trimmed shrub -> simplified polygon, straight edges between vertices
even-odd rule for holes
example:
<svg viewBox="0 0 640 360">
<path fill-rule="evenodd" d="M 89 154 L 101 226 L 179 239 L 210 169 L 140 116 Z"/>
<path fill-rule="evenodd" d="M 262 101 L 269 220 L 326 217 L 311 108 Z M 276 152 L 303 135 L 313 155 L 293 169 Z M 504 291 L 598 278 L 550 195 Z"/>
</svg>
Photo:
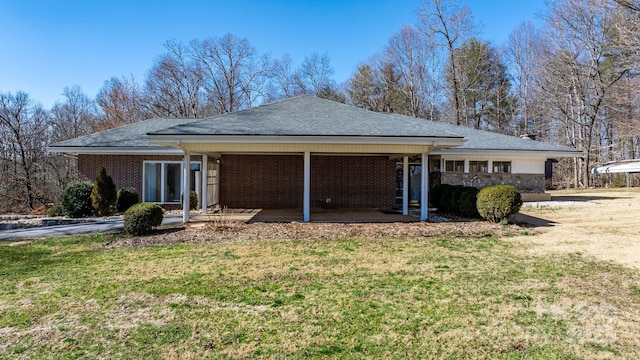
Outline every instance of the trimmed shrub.
<svg viewBox="0 0 640 360">
<path fill-rule="evenodd" d="M 123 213 L 132 206 L 138 203 L 138 194 L 135 188 L 129 187 L 124 187 L 118 191 L 117 195 L 116 204 L 116 208 L 118 212 Z"/>
<path fill-rule="evenodd" d="M 65 215 L 74 218 L 84 217 L 93 215 L 94 211 L 92 204 L 91 195 L 93 186 L 90 182 L 84 181 L 74 181 L 66 188 L 63 196 L 62 205 Z"/>
<path fill-rule="evenodd" d="M 124 225 L 125 231 L 133 235 L 143 235 L 148 233 L 152 228 L 161 225 L 163 218 L 163 210 L 159 205 L 150 203 L 139 203 L 132 206 L 127 210 L 125 211 L 124 218 Z"/>
<path fill-rule="evenodd" d="M 472 187 L 465 187 L 460 194 L 457 201 L 458 207 L 458 214 L 464 217 L 472 218 L 476 218 L 480 217 L 478 212 L 477 205 L 477 196 L 479 192 L 479 189 Z"/>
<path fill-rule="evenodd" d="M 100 216 L 107 216 L 113 213 L 116 203 L 117 196 L 116 187 L 111 176 L 107 173 L 105 168 L 102 166 L 98 173 L 91 192 L 91 203 L 96 212 Z"/>
<path fill-rule="evenodd" d="M 444 184 L 438 184 L 431 189 L 429 194 L 430 198 L 430 201 L 431 205 L 439 209 L 439 211 L 442 207 L 442 203 L 443 195 L 445 191 L 445 189 L 451 186 L 452 185 Z"/>
<path fill-rule="evenodd" d="M 60 204 L 54 204 L 51 208 L 47 210 L 46 215 L 49 217 L 61 217 L 65 215 L 64 209 L 62 205 Z"/>
<path fill-rule="evenodd" d="M 515 187 L 508 185 L 496 185 L 484 188 L 478 193 L 477 200 L 477 208 L 481 217 L 492 222 L 501 222 L 510 216 L 516 214 L 519 210 L 522 204 L 522 200 L 520 192 Z"/>
</svg>

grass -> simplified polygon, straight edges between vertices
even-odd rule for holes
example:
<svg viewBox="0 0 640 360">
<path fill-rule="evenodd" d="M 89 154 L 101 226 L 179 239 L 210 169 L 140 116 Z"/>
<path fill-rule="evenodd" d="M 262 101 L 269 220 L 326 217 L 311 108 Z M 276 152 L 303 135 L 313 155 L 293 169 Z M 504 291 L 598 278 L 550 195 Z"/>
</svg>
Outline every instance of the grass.
<svg viewBox="0 0 640 360">
<path fill-rule="evenodd" d="M 103 246 L 118 234 L 43 239 L 26 246 L 0 246 L 0 359 L 27 358 L 39 359 L 78 358 L 309 358 L 537 358 L 560 359 L 639 358 L 640 276 L 636 271 L 609 263 L 592 261 L 579 254 L 540 256 L 526 256 L 505 238 L 446 238 L 294 240 L 160 246 L 143 248 L 108 248 Z"/>
</svg>

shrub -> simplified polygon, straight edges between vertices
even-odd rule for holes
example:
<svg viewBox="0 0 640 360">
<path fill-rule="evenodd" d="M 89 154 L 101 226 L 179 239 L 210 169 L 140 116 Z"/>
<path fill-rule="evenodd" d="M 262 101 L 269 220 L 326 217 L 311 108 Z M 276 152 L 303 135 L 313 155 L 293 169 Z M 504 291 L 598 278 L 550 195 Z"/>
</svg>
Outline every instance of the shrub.
<svg viewBox="0 0 640 360">
<path fill-rule="evenodd" d="M 429 195 L 430 195 L 430 201 L 431 205 L 439 209 L 443 208 L 442 207 L 442 203 L 443 195 L 446 189 L 452 185 L 444 184 L 438 184 L 432 188 Z"/>
<path fill-rule="evenodd" d="M 138 203 L 138 195 L 136 189 L 131 187 L 124 187 L 118 191 L 117 195 L 116 204 L 116 208 L 118 212 L 124 212 L 132 206 Z"/>
<path fill-rule="evenodd" d="M 54 204 L 46 213 L 47 216 L 50 217 L 60 217 L 65 215 L 65 212 L 63 206 L 60 204 Z"/>
<path fill-rule="evenodd" d="M 477 196 L 479 192 L 479 189 L 472 187 L 465 187 L 460 194 L 457 201 L 458 205 L 457 211 L 459 215 L 466 217 L 473 218 L 478 218 L 479 216 L 477 205 Z"/>
<path fill-rule="evenodd" d="M 189 208 L 190 210 L 194 210 L 198 208 L 198 195 L 196 191 L 190 191 L 190 195 L 189 197 L 190 201 Z M 183 196 L 181 196 L 181 201 L 183 204 Z M 185 206 L 183 205 L 182 205 L 183 207 Z"/>
<path fill-rule="evenodd" d="M 107 216 L 112 214 L 116 203 L 117 194 L 115 185 L 111 176 L 107 173 L 105 167 L 100 168 L 91 192 L 91 203 L 96 212 L 100 216 Z"/>
<path fill-rule="evenodd" d="M 163 210 L 159 205 L 150 203 L 139 203 L 130 207 L 129 209 L 125 211 L 124 218 L 124 227 L 126 232 L 135 235 L 143 235 L 148 233 L 152 228 L 161 224 L 163 219 Z"/>
<path fill-rule="evenodd" d="M 478 193 L 477 200 L 477 208 L 480 216 L 492 222 L 500 222 L 517 213 L 522 205 L 522 200 L 520 192 L 512 186 L 508 185 L 496 185 L 484 188 Z"/>
<path fill-rule="evenodd" d="M 65 215 L 74 218 L 84 217 L 92 215 L 94 212 L 91 199 L 92 187 L 93 187 L 91 183 L 86 181 L 74 181 L 65 190 L 63 196 L 62 205 Z"/>
</svg>

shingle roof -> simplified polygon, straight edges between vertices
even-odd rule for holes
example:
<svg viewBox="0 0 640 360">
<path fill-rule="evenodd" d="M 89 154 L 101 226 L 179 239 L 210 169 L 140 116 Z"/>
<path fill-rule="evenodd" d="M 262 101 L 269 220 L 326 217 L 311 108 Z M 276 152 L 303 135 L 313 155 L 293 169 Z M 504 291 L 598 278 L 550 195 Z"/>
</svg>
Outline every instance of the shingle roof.
<svg viewBox="0 0 640 360">
<path fill-rule="evenodd" d="M 456 134 L 467 139 L 467 141 L 455 149 L 476 150 L 504 150 L 527 151 L 568 152 L 579 152 L 579 150 L 570 147 L 536 141 L 513 136 L 500 134 L 492 132 L 459 126 L 447 123 L 430 121 L 412 117 L 394 114 L 388 114 L 389 116 L 413 123 L 417 126 L 427 126 L 437 131 L 444 131 Z"/>
<path fill-rule="evenodd" d="M 50 146 L 51 148 L 62 147 L 88 147 L 92 148 L 111 147 L 133 147 L 156 148 L 163 148 L 165 147 L 153 143 L 148 140 L 146 136 L 147 133 L 199 120 L 201 119 L 177 119 L 156 118 L 136 123 L 68 140 L 56 143 Z"/>
<path fill-rule="evenodd" d="M 249 136 L 253 135 L 276 136 L 339 136 L 378 137 L 424 137 L 457 138 L 462 137 L 447 130 L 416 124 L 401 118 L 393 118 L 381 113 L 377 113 L 332 101 L 309 96 L 301 96 L 248 109 L 216 116 L 198 121 L 152 132 L 149 135 L 236 135 Z"/>
<path fill-rule="evenodd" d="M 115 148 L 166 149 L 166 147 L 153 143 L 146 135 L 174 135 L 181 138 L 197 135 L 223 136 L 228 135 L 255 136 L 259 135 L 272 136 L 341 136 L 364 137 L 407 137 L 464 138 L 468 140 L 456 150 L 501 150 L 559 152 L 574 156 L 580 152 L 573 148 L 514 137 L 437 122 L 395 114 L 376 113 L 340 103 L 308 96 L 302 96 L 232 113 L 225 114 L 203 119 L 177 119 L 157 118 L 53 144 L 50 148 L 78 148 L 79 153 L 84 148 Z"/>
</svg>

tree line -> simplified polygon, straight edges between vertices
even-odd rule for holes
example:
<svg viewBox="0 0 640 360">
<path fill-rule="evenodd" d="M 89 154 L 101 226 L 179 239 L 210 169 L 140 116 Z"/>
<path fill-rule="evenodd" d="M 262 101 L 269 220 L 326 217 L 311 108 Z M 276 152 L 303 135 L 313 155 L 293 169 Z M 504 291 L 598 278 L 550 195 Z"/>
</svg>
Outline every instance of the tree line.
<svg viewBox="0 0 640 360">
<path fill-rule="evenodd" d="M 259 53 L 248 40 L 231 34 L 186 42 L 168 41 L 163 52 L 153 62 L 144 79 L 125 77 L 109 79 L 93 98 L 77 87 L 64 88 L 61 99 L 49 109 L 44 108 L 23 92 L 10 93 L 0 92 L 0 176 L 0 195 L 6 200 L 0 203 L 0 212 L 32 210 L 58 199 L 65 186 L 77 177 L 74 158 L 46 153 L 46 146 L 52 143 L 156 117 L 196 118 L 231 112 L 282 99 L 306 94 L 348 103 L 371 111 L 397 113 L 512 135 L 535 134 L 539 140 L 572 146 L 587 152 L 584 158 L 563 161 L 559 166 L 561 181 L 575 187 L 595 185 L 588 171 L 595 164 L 640 157 L 640 142 L 638 69 L 640 62 L 640 0 L 549 0 L 546 4 L 542 29 L 527 21 L 514 28 L 505 44 L 494 44 L 478 36 L 481 32 L 469 8 L 453 0 L 426 0 L 416 10 L 416 22 L 400 29 L 379 52 L 360 63 L 351 77 L 342 83 L 336 82 L 329 55 L 316 53 L 306 56 L 299 65 L 287 54 L 277 57 Z"/>
</svg>

